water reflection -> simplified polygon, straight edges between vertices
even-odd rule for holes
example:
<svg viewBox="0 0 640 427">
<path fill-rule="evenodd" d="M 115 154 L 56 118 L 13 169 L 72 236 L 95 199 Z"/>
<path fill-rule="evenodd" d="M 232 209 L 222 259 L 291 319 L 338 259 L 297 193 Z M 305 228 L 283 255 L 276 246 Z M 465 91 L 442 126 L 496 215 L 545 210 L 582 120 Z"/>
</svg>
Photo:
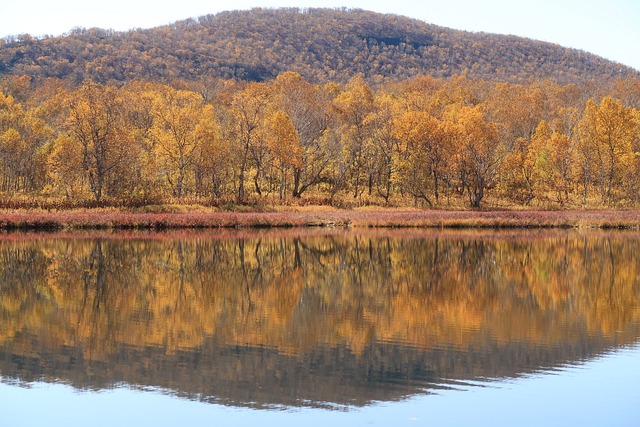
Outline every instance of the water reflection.
<svg viewBox="0 0 640 427">
<path fill-rule="evenodd" d="M 639 340 L 640 332 L 640 237 L 633 233 L 482 233 L 303 231 L 282 232 L 223 232 L 167 234 L 5 235 L 0 240 L 0 375 L 7 381 L 56 381 L 87 389 L 109 388 L 124 383 L 141 388 L 160 388 L 180 397 L 254 407 L 362 405 L 381 400 L 388 401 L 445 387 L 459 387 L 469 381 L 514 376 L 576 362 Z"/>
</svg>

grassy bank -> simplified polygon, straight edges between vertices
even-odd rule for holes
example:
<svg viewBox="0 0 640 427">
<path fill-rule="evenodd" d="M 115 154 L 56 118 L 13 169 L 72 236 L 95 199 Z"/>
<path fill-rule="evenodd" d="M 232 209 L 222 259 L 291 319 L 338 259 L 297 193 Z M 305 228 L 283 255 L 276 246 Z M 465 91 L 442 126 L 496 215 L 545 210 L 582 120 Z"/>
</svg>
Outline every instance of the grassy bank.
<svg viewBox="0 0 640 427">
<path fill-rule="evenodd" d="M 640 229 L 640 210 L 577 210 L 555 211 L 521 210 L 479 211 L 415 210 L 380 209 L 345 210 L 320 208 L 312 209 L 271 212 L 235 212 L 204 210 L 191 210 L 179 212 L 131 212 L 112 210 L 76 210 L 49 212 L 43 211 L 0 211 L 0 229 L 9 230 L 50 229 L 165 229 L 220 228 L 297 227 L 408 227 L 435 228 L 613 228 Z"/>
</svg>

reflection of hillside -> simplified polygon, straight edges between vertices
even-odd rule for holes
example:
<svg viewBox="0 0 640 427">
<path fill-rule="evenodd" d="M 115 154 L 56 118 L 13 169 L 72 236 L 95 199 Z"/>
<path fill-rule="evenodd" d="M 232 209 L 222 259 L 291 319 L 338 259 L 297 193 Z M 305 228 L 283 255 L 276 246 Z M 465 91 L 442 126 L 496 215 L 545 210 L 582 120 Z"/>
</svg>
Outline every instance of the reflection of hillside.
<svg viewBox="0 0 640 427">
<path fill-rule="evenodd" d="M 30 238 L 0 240 L 0 374 L 27 381 L 41 378 L 67 381 L 82 387 L 106 387 L 119 382 L 164 388 L 183 395 L 238 404 L 300 404 L 302 400 L 360 404 L 373 400 L 398 398 L 442 383 L 443 379 L 463 380 L 483 376 L 507 376 L 588 357 L 611 347 L 637 341 L 640 336 L 640 265 L 634 257 L 640 248 L 639 236 L 627 234 L 549 234 L 530 239 L 430 234 L 426 237 L 396 238 L 393 233 L 355 234 L 338 232 L 330 235 L 246 235 L 239 239 L 182 235 L 175 239 L 119 238 Z"/>
</svg>

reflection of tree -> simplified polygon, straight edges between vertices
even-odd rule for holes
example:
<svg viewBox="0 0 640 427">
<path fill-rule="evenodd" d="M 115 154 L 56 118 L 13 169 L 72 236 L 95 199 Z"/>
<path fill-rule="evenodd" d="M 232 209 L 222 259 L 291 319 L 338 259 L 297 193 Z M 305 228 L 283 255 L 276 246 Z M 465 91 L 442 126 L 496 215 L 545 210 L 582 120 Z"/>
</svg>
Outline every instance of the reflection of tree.
<svg viewBox="0 0 640 427">
<path fill-rule="evenodd" d="M 169 368 L 179 359 L 196 363 L 191 369 L 203 370 L 231 390 L 235 381 L 248 381 L 249 371 L 260 381 L 284 387 L 286 381 L 316 382 L 321 387 L 323 375 L 337 384 L 351 377 L 355 388 L 364 372 L 385 394 L 392 377 L 424 381 L 498 374 L 507 375 L 582 357 L 610 346 L 638 340 L 640 292 L 637 283 L 640 267 L 636 258 L 640 240 L 628 234 L 553 234 L 533 239 L 423 237 L 395 238 L 392 233 L 379 237 L 365 233 L 335 233 L 327 236 L 301 235 L 293 238 L 254 236 L 233 239 L 192 236 L 172 239 L 33 239 L 0 241 L 0 367 L 9 354 L 36 357 L 38 367 L 46 358 L 79 360 L 79 367 L 119 371 L 122 380 L 173 387 L 159 374 L 155 383 L 146 376 L 157 365 L 184 381 L 192 381 L 184 390 L 220 393 L 179 367 Z"/>
<path fill-rule="evenodd" d="M 88 264 L 88 269 L 84 271 L 83 276 L 84 289 L 81 314 L 81 322 L 87 307 L 87 303 L 91 297 L 90 292 L 94 292 L 93 299 L 93 303 L 88 306 L 91 314 L 90 318 L 90 322 L 92 326 L 90 338 L 101 339 L 101 331 L 100 318 L 101 306 L 104 305 L 104 311 L 108 314 L 108 308 L 107 287 L 105 279 L 104 263 L 104 259 L 102 251 L 102 240 L 97 240 L 90 254 Z M 100 343 L 93 344 L 89 348 L 93 348 Z M 110 335 L 107 329 L 107 336 Z"/>
</svg>

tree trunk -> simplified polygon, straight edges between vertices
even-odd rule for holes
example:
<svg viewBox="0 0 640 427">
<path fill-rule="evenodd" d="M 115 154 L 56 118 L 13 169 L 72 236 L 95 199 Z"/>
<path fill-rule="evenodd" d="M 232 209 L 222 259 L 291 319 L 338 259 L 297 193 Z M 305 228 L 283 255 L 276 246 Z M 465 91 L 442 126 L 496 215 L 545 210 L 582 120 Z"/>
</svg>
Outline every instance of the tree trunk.
<svg viewBox="0 0 640 427">
<path fill-rule="evenodd" d="M 300 169 L 294 169 L 294 181 L 292 194 L 294 198 L 300 198 L 303 190 L 304 189 L 300 189 L 301 171 Z"/>
<path fill-rule="evenodd" d="M 284 170 L 283 169 L 279 190 L 279 199 L 282 201 L 285 195 L 286 181 L 286 174 Z"/>
<path fill-rule="evenodd" d="M 263 195 L 259 184 L 259 170 L 258 168 L 254 176 L 254 179 L 253 179 L 256 192 L 259 196 Z"/>
<path fill-rule="evenodd" d="M 237 196 L 237 200 L 238 204 L 243 202 L 245 198 L 244 179 L 244 166 L 241 166 L 240 174 L 238 179 L 239 179 Z"/>
<path fill-rule="evenodd" d="M 439 187 L 438 175 L 435 169 L 435 167 L 433 171 L 434 187 L 434 193 L 435 203 L 438 204 L 439 204 L 439 192 L 438 185 Z"/>
</svg>

